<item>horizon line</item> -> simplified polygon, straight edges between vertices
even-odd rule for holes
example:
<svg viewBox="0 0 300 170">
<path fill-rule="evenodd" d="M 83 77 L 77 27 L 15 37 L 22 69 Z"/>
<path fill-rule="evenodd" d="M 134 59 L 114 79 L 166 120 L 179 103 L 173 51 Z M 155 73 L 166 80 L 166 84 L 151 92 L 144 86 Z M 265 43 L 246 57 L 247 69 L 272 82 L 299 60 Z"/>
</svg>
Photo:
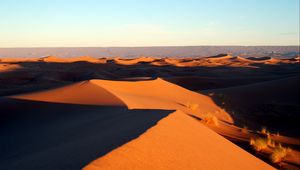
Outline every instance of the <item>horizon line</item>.
<svg viewBox="0 0 300 170">
<path fill-rule="evenodd" d="M 24 47 L 20 46 L 16 47 L 0 47 L 0 49 L 4 49 L 21 48 L 146 48 L 165 47 L 278 47 L 282 46 L 283 47 L 296 46 L 300 47 L 300 44 L 296 45 L 165 45 L 141 46 L 45 46 L 27 47 L 26 46 Z"/>
</svg>

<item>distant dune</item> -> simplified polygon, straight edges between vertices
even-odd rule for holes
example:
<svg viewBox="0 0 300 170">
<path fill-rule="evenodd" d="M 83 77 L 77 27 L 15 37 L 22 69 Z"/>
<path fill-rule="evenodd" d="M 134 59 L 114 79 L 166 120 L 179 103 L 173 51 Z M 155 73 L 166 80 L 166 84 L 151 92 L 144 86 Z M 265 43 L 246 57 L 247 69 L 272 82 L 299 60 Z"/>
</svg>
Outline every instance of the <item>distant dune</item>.
<svg viewBox="0 0 300 170">
<path fill-rule="evenodd" d="M 0 48 L 0 57 L 24 57 L 22 58 L 34 57 L 49 56 L 49 55 L 62 57 L 67 57 L 87 56 L 85 55 L 96 57 L 114 57 L 116 56 L 128 58 L 134 58 L 142 56 L 153 57 L 203 57 L 217 55 L 221 53 L 229 53 L 234 56 L 253 57 L 263 57 L 267 56 L 277 58 L 291 58 L 296 56 L 300 54 L 299 46 L 181 46 L 167 47 L 161 46 L 163 47 L 90 47 L 82 48 L 84 47 L 52 48 Z"/>
<path fill-rule="evenodd" d="M 165 57 L 161 58 L 157 57 L 149 57 L 125 58 L 116 57 L 108 58 L 96 58 L 88 56 L 74 57 L 65 58 L 53 56 L 49 56 L 41 58 L 0 58 L 0 62 L 6 63 L 29 62 L 36 62 L 59 63 L 67 63 L 84 62 L 104 64 L 108 62 L 123 65 L 150 64 L 156 66 L 165 66 L 188 67 L 200 67 L 198 66 L 209 67 L 225 66 L 236 67 L 258 67 L 255 65 L 263 64 L 267 64 L 274 65 L 282 63 L 298 63 L 299 61 L 298 57 L 287 59 L 281 59 L 269 57 L 265 57 L 259 58 L 254 57 L 244 58 L 239 56 L 235 57 L 225 54 L 209 57 L 182 58 L 171 58 Z"/>
<path fill-rule="evenodd" d="M 16 93 L 36 90 L 63 85 L 70 83 L 93 79 L 103 79 L 114 80 L 118 79 L 125 80 L 152 79 L 158 77 L 162 77 L 167 80 L 193 90 L 208 89 L 253 83 L 259 81 L 270 80 L 285 77 L 285 75 L 296 75 L 299 67 L 299 58 L 284 59 L 264 58 L 244 58 L 239 56 L 235 57 L 227 54 L 223 54 L 211 57 L 193 58 L 141 57 L 129 59 L 117 57 L 109 58 L 98 58 L 87 56 L 65 58 L 52 56 L 33 58 L 0 58 L 0 95 L 16 94 Z"/>
<path fill-rule="evenodd" d="M 16 64 L 0 64 L 0 72 L 4 72 L 11 71 L 18 69 L 22 68 L 21 67 L 20 65 Z"/>
</svg>

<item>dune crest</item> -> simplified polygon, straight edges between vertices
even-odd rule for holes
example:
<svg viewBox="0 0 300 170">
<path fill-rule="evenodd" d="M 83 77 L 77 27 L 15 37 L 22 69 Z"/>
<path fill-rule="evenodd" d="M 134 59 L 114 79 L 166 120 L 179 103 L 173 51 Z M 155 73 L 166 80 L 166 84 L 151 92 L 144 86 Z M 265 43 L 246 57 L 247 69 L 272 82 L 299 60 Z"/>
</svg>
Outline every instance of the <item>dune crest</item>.
<svg viewBox="0 0 300 170">
<path fill-rule="evenodd" d="M 152 62 L 157 58 L 149 57 L 142 57 L 131 59 L 125 59 L 118 57 L 114 58 L 113 60 L 116 64 L 125 65 L 133 65 L 141 63 L 148 63 Z"/>
<path fill-rule="evenodd" d="M 104 64 L 106 63 L 106 59 L 100 58 L 102 59 L 95 58 L 88 56 L 73 57 L 69 58 L 62 58 L 54 56 L 49 56 L 39 59 L 39 61 L 47 62 L 60 63 L 64 63 L 81 62 L 85 62 L 96 63 L 100 63 Z"/>
<path fill-rule="evenodd" d="M 92 162 L 84 168 L 85 170 L 106 169 L 238 169 L 274 169 L 274 168 L 248 153 L 206 127 L 187 115 L 179 111 L 177 111 L 159 121 L 157 125 L 151 128 L 139 137 L 120 147 L 114 150 L 102 157 Z"/>
</svg>

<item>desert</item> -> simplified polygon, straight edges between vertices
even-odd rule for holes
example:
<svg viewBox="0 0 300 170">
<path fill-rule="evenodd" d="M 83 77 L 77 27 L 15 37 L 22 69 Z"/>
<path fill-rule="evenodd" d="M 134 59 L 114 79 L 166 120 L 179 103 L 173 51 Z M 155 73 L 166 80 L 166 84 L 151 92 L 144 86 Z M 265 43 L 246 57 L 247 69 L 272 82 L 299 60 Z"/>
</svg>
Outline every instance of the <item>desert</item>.
<svg viewBox="0 0 300 170">
<path fill-rule="evenodd" d="M 197 58 L 142 57 L 136 58 L 103 58 L 85 57 L 63 58 L 52 56 L 26 59 L 12 58 L 0 58 L 2 69 L 0 78 L 1 86 L 1 97 L 0 102 L 1 118 L 1 141 L 1 169 L 117 169 L 254 169 L 299 168 L 300 138 L 297 128 L 299 120 L 299 58 L 282 59 L 266 58 L 262 59 L 250 58 L 221 54 L 216 56 Z M 287 153 L 275 160 L 270 159 L 274 152 L 280 149 Z M 258 147 L 254 144 L 267 142 Z"/>
<path fill-rule="evenodd" d="M 41 0 L 0 0 L 0 170 L 196 170 L 300 170 L 300 0 L 151 0 Z"/>
</svg>

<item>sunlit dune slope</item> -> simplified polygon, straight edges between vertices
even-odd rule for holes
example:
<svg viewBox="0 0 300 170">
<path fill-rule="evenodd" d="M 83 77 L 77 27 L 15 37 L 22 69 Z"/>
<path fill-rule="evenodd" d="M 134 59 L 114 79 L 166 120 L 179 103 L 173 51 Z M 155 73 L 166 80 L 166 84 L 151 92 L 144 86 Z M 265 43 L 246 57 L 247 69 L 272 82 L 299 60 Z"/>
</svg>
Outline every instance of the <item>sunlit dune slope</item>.
<svg viewBox="0 0 300 170">
<path fill-rule="evenodd" d="M 85 167 L 86 170 L 103 169 L 186 169 L 238 169 L 256 169 L 260 170 L 275 169 L 243 150 L 198 122 L 194 119 L 180 111 L 176 111 L 160 121 L 159 121 L 157 125 L 151 128 L 139 137 L 116 149 L 104 156 L 94 161 Z"/>
<path fill-rule="evenodd" d="M 22 99 L 28 100 L 39 101 L 59 103 L 75 104 L 98 105 L 125 106 L 123 102 L 115 96 L 110 93 L 110 92 L 95 84 L 90 82 L 91 81 L 82 81 L 84 82 L 80 82 L 59 88 L 44 91 L 26 94 L 23 95 L 11 96 L 11 98 Z"/>
<path fill-rule="evenodd" d="M 48 62 L 61 63 L 68 63 L 84 61 L 84 62 L 97 63 L 102 63 L 102 64 L 106 63 L 106 59 L 104 58 L 100 58 L 102 59 L 95 58 L 88 56 L 75 57 L 67 58 L 61 58 L 53 56 L 50 56 L 42 58 L 38 61 Z"/>
<path fill-rule="evenodd" d="M 155 80 L 137 81 L 138 82 L 127 81 L 92 80 L 81 82 L 56 89 L 33 93 L 25 94 L 23 95 L 11 96 L 12 98 L 61 103 L 77 104 L 100 105 L 125 105 L 130 109 L 156 109 L 175 110 L 179 109 L 199 117 L 206 113 L 210 113 L 216 115 L 221 120 L 232 122 L 232 120 L 228 113 L 221 109 L 208 97 L 188 90 L 159 78 Z M 189 105 L 193 105 L 197 106 L 193 110 L 188 108 Z"/>
<path fill-rule="evenodd" d="M 142 57 L 131 59 L 124 59 L 117 57 L 118 58 L 114 58 L 113 61 L 118 64 L 123 65 L 132 65 L 140 63 L 148 63 L 152 62 L 157 58 L 149 57 Z"/>
<path fill-rule="evenodd" d="M 13 71 L 18 69 L 22 68 L 20 65 L 16 64 L 0 64 L 0 73 L 3 72 Z"/>
</svg>

